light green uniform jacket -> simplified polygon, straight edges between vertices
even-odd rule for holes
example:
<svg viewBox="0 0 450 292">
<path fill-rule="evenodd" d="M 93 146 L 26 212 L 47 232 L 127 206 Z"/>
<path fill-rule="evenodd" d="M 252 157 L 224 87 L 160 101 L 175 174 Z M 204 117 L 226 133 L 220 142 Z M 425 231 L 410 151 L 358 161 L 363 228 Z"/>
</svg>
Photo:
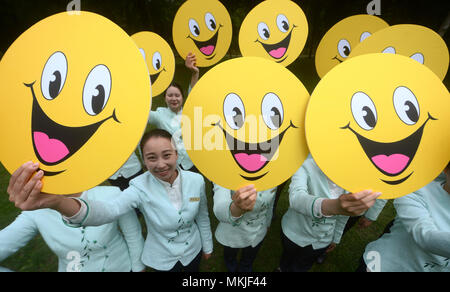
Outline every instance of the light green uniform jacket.
<svg viewBox="0 0 450 292">
<path fill-rule="evenodd" d="M 215 234 L 217 241 L 223 245 L 234 248 L 256 247 L 264 238 L 271 223 L 272 215 L 276 192 L 277 188 L 275 188 L 257 193 L 257 198 L 253 211 L 247 212 L 237 219 L 232 218 L 230 210 L 230 206 L 232 202 L 232 196 L 234 192 L 214 184 L 214 213 L 216 217 L 220 222 L 217 227 Z"/>
<path fill-rule="evenodd" d="M 421 271 L 450 272 L 450 195 L 444 190 L 440 181 L 434 181 L 425 187 L 409 195 L 397 199 L 393 202 L 397 212 L 397 216 L 390 233 L 386 233 L 379 239 L 367 245 L 364 256 L 365 263 L 371 271 Z"/>
</svg>

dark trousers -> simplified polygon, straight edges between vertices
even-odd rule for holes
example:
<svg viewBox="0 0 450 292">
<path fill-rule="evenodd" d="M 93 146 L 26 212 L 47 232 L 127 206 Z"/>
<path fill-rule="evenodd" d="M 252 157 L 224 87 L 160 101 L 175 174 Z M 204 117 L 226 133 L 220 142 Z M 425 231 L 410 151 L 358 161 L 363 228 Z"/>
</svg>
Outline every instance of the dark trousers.
<svg viewBox="0 0 450 292">
<path fill-rule="evenodd" d="M 136 177 L 140 175 L 145 172 L 142 170 L 139 171 L 139 172 L 135 174 L 128 178 L 120 177 L 114 180 L 110 179 L 108 179 L 109 183 L 113 186 L 119 187 L 121 190 L 122 191 L 128 188 L 129 186 L 129 182 Z"/>
<path fill-rule="evenodd" d="M 155 269 L 155 272 L 185 272 L 192 273 L 199 272 L 199 268 L 202 256 L 202 251 L 200 251 L 198 255 L 186 266 L 184 266 L 178 261 L 175 266 L 171 269 L 167 271 L 160 271 Z"/>
<path fill-rule="evenodd" d="M 233 248 L 224 246 L 224 256 L 225 264 L 229 272 L 253 272 L 253 263 L 261 246 L 263 241 L 254 247 L 249 246 L 245 248 Z M 242 251 L 240 261 L 238 261 L 238 255 L 239 251 Z"/>
<path fill-rule="evenodd" d="M 312 245 L 301 247 L 296 244 L 290 240 L 281 231 L 281 241 L 282 239 L 283 250 L 280 262 L 280 268 L 282 272 L 307 272 L 313 265 L 317 259 L 319 257 L 325 252 L 327 248 L 323 248 L 315 250 L 313 249 Z"/>
</svg>

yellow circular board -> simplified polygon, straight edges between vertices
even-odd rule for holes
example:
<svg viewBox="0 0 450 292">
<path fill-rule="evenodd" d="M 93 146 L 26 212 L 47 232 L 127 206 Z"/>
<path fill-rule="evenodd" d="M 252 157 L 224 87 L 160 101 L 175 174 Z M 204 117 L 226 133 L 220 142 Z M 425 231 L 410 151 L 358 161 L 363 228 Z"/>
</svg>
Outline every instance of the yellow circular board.
<svg viewBox="0 0 450 292">
<path fill-rule="evenodd" d="M 219 62 L 226 54 L 231 43 L 232 35 L 232 25 L 230 15 L 222 3 L 216 0 L 187 0 L 179 9 L 175 16 L 172 29 L 173 35 L 173 41 L 176 49 L 180 56 L 185 59 L 189 52 L 196 55 L 197 63 L 197 67 L 209 67 Z"/>
<path fill-rule="evenodd" d="M 130 37 L 118 26 L 107 19 L 94 13 L 84 12 L 72 16 L 65 12 L 46 18 L 25 31 L 8 49 L 0 63 L 0 135 L 2 139 L 0 146 L 0 160 L 6 168 L 11 173 L 28 161 L 38 162 L 45 174 L 43 180 L 43 192 L 55 194 L 71 194 L 86 190 L 100 184 L 114 173 L 128 158 L 135 149 L 145 129 L 151 102 L 151 91 L 147 68 L 137 47 Z"/>
<path fill-rule="evenodd" d="M 281 184 L 292 176 L 299 168 L 308 154 L 304 133 L 304 117 L 309 95 L 302 83 L 291 72 L 281 65 L 269 60 L 257 57 L 244 57 L 230 60 L 222 63 L 209 70 L 198 82 L 191 92 L 183 109 L 182 129 L 184 145 L 190 158 L 204 176 L 223 187 L 234 190 L 253 183 L 258 191 L 266 190 Z"/>
<path fill-rule="evenodd" d="M 133 40 L 135 41 L 141 52 L 146 62 L 150 77 L 152 91 L 152 95 L 155 97 L 164 92 L 169 86 L 173 79 L 175 71 L 175 58 L 169 44 L 161 37 L 157 34 L 152 32 L 144 31 L 132 35 Z"/>
<path fill-rule="evenodd" d="M 357 46 L 352 51 L 349 58 L 370 53 L 395 53 L 409 57 L 428 67 L 442 80 L 445 78 L 449 64 L 449 54 L 447 46 L 445 42 L 437 33 L 430 29 L 420 25 L 404 24 L 387 27 L 387 28 L 378 31 L 365 41 Z"/>
<path fill-rule="evenodd" d="M 315 63 L 317 73 L 321 79 L 330 69 L 343 62 L 348 58 L 355 47 L 377 31 L 388 27 L 387 23 L 379 17 L 371 15 L 354 15 L 344 19 L 335 24 L 323 37 L 316 50 Z"/>
<path fill-rule="evenodd" d="M 441 173 L 450 160 L 450 97 L 448 91 L 441 81 L 430 69 L 407 57 L 396 55 L 379 53 L 360 56 L 348 60 L 332 69 L 319 83 L 311 96 L 306 115 L 306 137 L 312 155 L 320 168 L 331 180 L 343 188 L 352 192 L 356 192 L 368 189 L 382 193 L 381 199 L 389 199 L 406 195 L 421 188 L 429 183 Z"/>
<path fill-rule="evenodd" d="M 281 64 L 287 66 L 297 59 L 304 47 L 308 36 L 308 23 L 305 15 L 303 11 L 295 2 L 288 0 L 266 0 L 261 3 L 251 10 L 242 23 L 239 35 L 239 44 L 241 52 L 243 56 L 256 56 L 266 58 Z"/>
</svg>

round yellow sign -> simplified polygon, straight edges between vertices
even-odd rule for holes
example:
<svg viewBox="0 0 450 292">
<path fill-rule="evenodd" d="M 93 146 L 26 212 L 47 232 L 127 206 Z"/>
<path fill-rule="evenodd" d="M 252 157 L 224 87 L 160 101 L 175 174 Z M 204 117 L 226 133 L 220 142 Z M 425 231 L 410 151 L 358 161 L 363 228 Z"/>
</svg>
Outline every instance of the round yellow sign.
<svg viewBox="0 0 450 292">
<path fill-rule="evenodd" d="M 230 15 L 222 3 L 217 0 L 187 0 L 178 10 L 174 19 L 173 26 L 173 41 L 177 51 L 181 57 L 185 59 L 188 53 L 195 53 L 197 60 L 196 67 L 209 67 L 219 62 L 226 54 L 230 46 L 232 37 L 232 25 Z"/>
<path fill-rule="evenodd" d="M 146 62 L 150 77 L 153 98 L 154 97 L 158 96 L 166 90 L 172 81 L 175 73 L 175 57 L 168 43 L 161 37 L 155 33 L 144 31 L 135 34 L 132 36 L 143 56 Z"/>
<path fill-rule="evenodd" d="M 303 11 L 295 2 L 288 0 L 266 0 L 255 7 L 247 16 L 242 23 L 239 35 L 239 44 L 241 52 L 243 56 L 256 56 L 269 59 L 281 64 L 287 66 L 297 59 L 304 47 L 308 36 L 308 23 L 305 15 Z"/>
<path fill-rule="evenodd" d="M 258 191 L 270 189 L 289 179 L 302 164 L 308 153 L 304 133 L 304 117 L 309 95 L 302 83 L 288 70 L 281 65 L 269 60 L 257 57 L 244 57 L 230 60 L 222 63 L 209 70 L 196 84 L 189 96 L 183 110 L 182 128 L 183 140 L 189 156 L 195 165 L 207 178 L 223 187 L 234 190 L 253 183 Z"/>
<path fill-rule="evenodd" d="M 137 47 L 130 37 L 118 26 L 107 19 L 94 13 L 82 12 L 74 16 L 65 12 L 46 18 L 25 31 L 9 48 L 0 63 L 0 135 L 2 139 L 0 146 L 0 160 L 9 172 L 13 172 L 27 161 L 40 162 L 40 169 L 44 171 L 43 192 L 55 194 L 71 194 L 86 190 L 100 184 L 114 173 L 128 158 L 135 149 L 145 129 L 151 102 L 151 91 L 147 68 Z"/>
<path fill-rule="evenodd" d="M 387 23 L 379 17 L 371 15 L 354 15 L 346 18 L 340 21 L 331 28 L 323 37 L 316 50 L 315 63 L 317 73 L 321 79 L 330 69 L 343 62 L 348 58 L 355 47 L 377 31 L 388 27 Z"/>
<path fill-rule="evenodd" d="M 403 55 L 411 58 L 428 67 L 442 80 L 444 79 L 448 69 L 449 63 L 449 55 L 448 48 L 444 40 L 437 33 L 430 29 L 423 26 L 408 24 L 401 24 L 388 27 L 378 31 L 365 41 L 357 46 L 351 53 L 349 57 L 357 56 L 370 53 L 390 53 Z"/>
<path fill-rule="evenodd" d="M 332 69 L 318 84 L 311 97 L 306 116 L 306 136 L 311 153 L 320 168 L 331 180 L 343 188 L 352 192 L 356 192 L 368 189 L 382 193 L 381 199 L 389 199 L 406 195 L 421 188 L 429 183 L 441 173 L 450 160 L 450 97 L 448 91 L 441 81 L 430 69 L 407 57 L 396 55 L 379 53 L 360 56 L 348 60 Z"/>
</svg>

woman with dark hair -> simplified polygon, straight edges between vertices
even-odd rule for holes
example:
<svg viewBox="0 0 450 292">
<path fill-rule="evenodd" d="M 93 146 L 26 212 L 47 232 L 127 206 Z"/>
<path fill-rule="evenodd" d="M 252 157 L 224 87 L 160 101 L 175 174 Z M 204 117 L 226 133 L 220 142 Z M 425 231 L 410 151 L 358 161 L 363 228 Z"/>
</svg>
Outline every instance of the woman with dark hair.
<svg viewBox="0 0 450 292">
<path fill-rule="evenodd" d="M 178 154 L 172 142 L 171 135 L 167 131 L 156 129 L 145 134 L 141 141 L 141 148 L 144 163 L 148 171 L 132 180 L 129 187 L 118 197 L 109 201 L 81 200 L 75 196 L 71 197 L 57 196 L 39 193 L 42 187 L 41 176 L 33 175 L 38 169 L 29 164 L 25 164 L 15 172 L 11 178 L 8 190 L 10 201 L 15 202 L 16 206 L 23 210 L 34 210 L 44 208 L 53 209 L 68 217 L 63 217 L 64 222 L 70 227 L 99 226 L 117 220 L 120 216 L 137 208 L 144 216 L 148 233 L 144 246 L 141 259 L 144 264 L 158 271 L 179 271 L 198 272 L 201 258 L 209 259 L 213 249 L 212 235 L 205 192 L 205 185 L 202 175 L 180 169 L 177 164 Z"/>
<path fill-rule="evenodd" d="M 157 128 L 165 130 L 172 135 L 178 152 L 178 165 L 180 165 L 183 170 L 189 170 L 197 172 L 185 149 L 181 136 L 181 128 L 182 108 L 184 100 L 185 100 L 181 86 L 177 82 L 172 82 L 164 93 L 164 96 L 167 107 L 160 107 L 150 113 L 149 124 L 155 125 Z M 190 86 L 190 90 L 198 80 L 199 76 L 199 69 L 195 66 L 196 62 L 195 55 L 189 54 L 186 59 L 185 66 L 191 70 L 192 74 Z"/>
</svg>

